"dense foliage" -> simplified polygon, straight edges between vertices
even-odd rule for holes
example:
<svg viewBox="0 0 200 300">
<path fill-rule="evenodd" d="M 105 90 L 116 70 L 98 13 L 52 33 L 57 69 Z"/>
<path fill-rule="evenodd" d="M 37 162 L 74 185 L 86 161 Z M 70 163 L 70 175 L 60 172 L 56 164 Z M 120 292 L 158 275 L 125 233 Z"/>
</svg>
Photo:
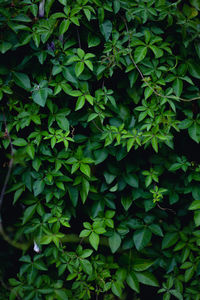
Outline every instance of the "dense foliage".
<svg viewBox="0 0 200 300">
<path fill-rule="evenodd" d="M 2 190 L 0 199 L 1 213 L 1 238 L 12 247 L 1 247 L 1 283 L 10 290 L 10 299 L 36 300 L 71 299 L 131 299 L 147 299 L 152 292 L 155 299 L 200 300 L 200 185 L 200 160 L 197 152 L 200 139 L 199 85 L 200 73 L 200 2 L 196 0 L 184 1 L 152 0 L 0 0 L 0 53 L 0 78 L 1 178 Z M 19 262 L 14 267 L 8 260 L 15 255 Z M 144 298 L 144 288 L 149 296 Z"/>
</svg>

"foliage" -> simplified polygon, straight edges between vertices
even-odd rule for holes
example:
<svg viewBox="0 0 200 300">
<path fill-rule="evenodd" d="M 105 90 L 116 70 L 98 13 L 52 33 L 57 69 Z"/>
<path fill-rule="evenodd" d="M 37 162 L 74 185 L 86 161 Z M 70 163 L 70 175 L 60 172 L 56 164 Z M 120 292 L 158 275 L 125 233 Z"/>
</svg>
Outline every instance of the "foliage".
<svg viewBox="0 0 200 300">
<path fill-rule="evenodd" d="M 5 213 L 1 211 L 2 223 L 2 236 L 14 246 L 22 249 L 18 272 L 9 279 L 10 300 L 49 299 L 125 299 L 139 297 L 144 285 L 152 286 L 157 293 L 157 299 L 200 299 L 200 229 L 200 157 L 194 153 L 200 141 L 199 83 L 200 75 L 200 40 L 199 1 L 141 0 L 45 0 L 0 0 L 1 53 L 0 74 L 0 89 L 1 111 L 0 115 L 2 167 L 2 173 L 5 179 L 7 170 L 12 170 L 6 190 L 1 197 Z M 20 216 L 11 225 L 11 231 L 6 227 L 7 203 L 11 198 L 14 209 L 20 210 Z"/>
</svg>

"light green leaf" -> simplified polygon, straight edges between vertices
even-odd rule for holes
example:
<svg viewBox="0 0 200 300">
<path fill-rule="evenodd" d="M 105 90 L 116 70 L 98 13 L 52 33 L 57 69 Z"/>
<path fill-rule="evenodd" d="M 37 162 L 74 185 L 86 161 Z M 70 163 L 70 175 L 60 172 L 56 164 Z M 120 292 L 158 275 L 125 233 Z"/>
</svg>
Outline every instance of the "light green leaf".
<svg viewBox="0 0 200 300">
<path fill-rule="evenodd" d="M 135 63 L 138 63 L 144 59 L 147 53 L 147 47 L 143 46 L 140 46 L 136 48 L 134 52 L 134 57 Z"/>
<path fill-rule="evenodd" d="M 194 221 L 196 226 L 200 226 L 200 210 L 196 211 L 194 213 Z"/>
<path fill-rule="evenodd" d="M 78 62 L 75 67 L 75 73 L 77 77 L 79 77 L 83 71 L 84 69 L 84 62 Z"/>
<path fill-rule="evenodd" d="M 150 48 L 153 52 L 155 56 L 155 58 L 161 58 L 159 57 L 163 56 L 164 53 L 162 49 L 158 48 L 157 46 L 151 45 Z"/>
<path fill-rule="evenodd" d="M 63 115 L 57 115 L 56 118 L 57 123 L 60 128 L 66 131 L 70 130 L 69 129 L 69 122 L 65 116 Z"/>
<path fill-rule="evenodd" d="M 89 241 L 92 247 L 97 251 L 99 243 L 99 235 L 93 232 L 92 232 L 89 237 Z"/>
<path fill-rule="evenodd" d="M 29 155 L 31 159 L 34 159 L 35 153 L 35 149 L 33 144 L 29 144 L 28 146 L 27 144 L 26 151 L 28 155 Z"/>
<path fill-rule="evenodd" d="M 90 169 L 89 165 L 81 163 L 80 166 L 80 171 L 87 176 L 90 177 Z"/>
<path fill-rule="evenodd" d="M 62 35 L 68 30 L 70 24 L 70 20 L 66 19 L 68 20 L 63 20 L 60 25 L 59 30 L 59 34 Z"/>
<path fill-rule="evenodd" d="M 200 200 L 196 200 L 192 202 L 188 209 L 191 210 L 195 210 L 200 209 Z"/>
<path fill-rule="evenodd" d="M 18 139 L 14 139 L 12 142 L 13 145 L 21 147 L 22 146 L 26 146 L 27 144 L 26 140 L 22 138 L 16 138 Z"/>
<path fill-rule="evenodd" d="M 78 97 L 78 99 L 76 103 L 76 106 L 75 111 L 79 110 L 84 106 L 85 102 L 85 96 L 82 96 Z"/>
</svg>

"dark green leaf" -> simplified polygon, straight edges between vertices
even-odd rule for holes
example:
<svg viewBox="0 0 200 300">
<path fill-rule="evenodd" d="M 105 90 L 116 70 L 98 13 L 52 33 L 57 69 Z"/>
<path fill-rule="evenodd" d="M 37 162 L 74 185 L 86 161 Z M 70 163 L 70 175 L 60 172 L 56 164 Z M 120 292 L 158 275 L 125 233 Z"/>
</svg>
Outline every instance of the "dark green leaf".
<svg viewBox="0 0 200 300">
<path fill-rule="evenodd" d="M 100 30 L 106 41 L 108 41 L 109 38 L 111 34 L 112 30 L 112 22 L 110 20 L 106 20 L 101 24 L 100 25 Z"/>
</svg>

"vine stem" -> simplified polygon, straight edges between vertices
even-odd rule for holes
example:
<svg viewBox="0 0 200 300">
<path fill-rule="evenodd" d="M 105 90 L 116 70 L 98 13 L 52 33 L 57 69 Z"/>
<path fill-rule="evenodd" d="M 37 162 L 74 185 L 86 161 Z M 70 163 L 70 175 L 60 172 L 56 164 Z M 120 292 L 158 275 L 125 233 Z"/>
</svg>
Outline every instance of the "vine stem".
<svg viewBox="0 0 200 300">
<path fill-rule="evenodd" d="M 135 61 L 132 55 L 132 50 L 130 45 L 131 41 L 130 40 L 130 36 L 128 26 L 126 20 L 121 16 L 122 20 L 123 19 L 129 39 L 128 44 L 129 52 L 129 56 L 132 62 L 137 70 L 139 74 L 142 79 L 152 91 L 154 94 L 162 98 L 172 99 L 179 100 L 186 102 L 190 102 L 192 101 L 199 100 L 200 98 L 200 97 L 196 97 L 189 99 L 183 98 L 176 96 L 169 96 L 158 93 L 154 88 L 152 88 L 148 81 L 145 78 L 142 72 Z"/>
<path fill-rule="evenodd" d="M 170 208 L 165 208 L 159 205 L 161 204 L 157 203 L 156 203 L 159 209 L 166 211 L 170 211 L 175 214 L 177 213 L 172 209 Z"/>
<path fill-rule="evenodd" d="M 1 191 L 0 198 L 0 223 L 2 223 L 1 208 L 2 208 L 3 200 L 7 186 L 11 173 L 12 168 L 14 159 L 14 151 L 10 135 L 8 131 L 6 119 L 4 112 L 3 115 L 3 119 L 5 127 L 5 138 L 6 136 L 9 140 L 9 142 L 11 150 L 11 158 L 8 165 L 8 170 L 4 183 L 3 187 Z"/>
</svg>

